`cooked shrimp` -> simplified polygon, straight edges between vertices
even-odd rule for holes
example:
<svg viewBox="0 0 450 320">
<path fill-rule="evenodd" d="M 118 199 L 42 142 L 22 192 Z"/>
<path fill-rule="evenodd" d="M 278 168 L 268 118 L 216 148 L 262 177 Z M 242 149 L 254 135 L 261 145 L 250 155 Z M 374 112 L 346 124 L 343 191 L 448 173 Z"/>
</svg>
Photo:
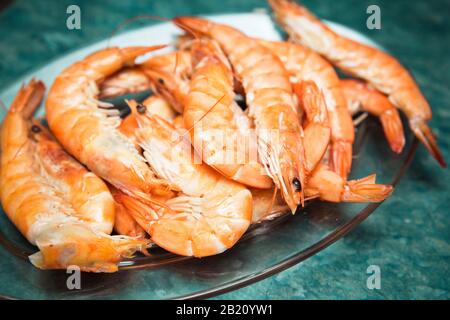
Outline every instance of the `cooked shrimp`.
<svg viewBox="0 0 450 320">
<path fill-rule="evenodd" d="M 191 32 L 196 32 L 214 39 L 218 42 L 228 57 L 234 69 L 235 73 L 243 85 L 250 116 L 254 122 L 257 137 L 258 151 L 259 156 L 268 174 L 282 193 L 293 213 L 299 204 L 303 202 L 303 193 L 302 189 L 305 183 L 306 175 L 303 145 L 303 132 L 298 120 L 297 106 L 294 101 L 292 87 L 289 81 L 289 77 L 280 60 L 268 49 L 239 31 L 229 26 L 214 23 L 207 20 L 195 17 L 178 17 L 174 19 L 176 24 Z"/>
<path fill-rule="evenodd" d="M 110 48 L 99 51 L 65 69 L 56 79 L 48 95 L 46 106 L 47 120 L 52 131 L 67 151 L 92 171 L 119 189 L 127 193 L 147 200 L 151 198 L 148 194 L 165 194 L 169 188 L 166 181 L 156 178 L 130 140 L 117 129 L 121 121 L 118 111 L 110 104 L 97 100 L 98 85 L 105 78 L 126 66 L 132 65 L 136 57 L 157 49 L 162 46 L 146 47 Z"/>
<path fill-rule="evenodd" d="M 100 90 L 99 97 L 100 98 L 114 97 L 132 93 L 139 93 L 151 89 L 151 84 L 150 80 L 143 71 L 135 67 L 128 67 L 120 70 L 116 73 L 110 76 L 101 83 L 99 90 Z"/>
<path fill-rule="evenodd" d="M 256 137 L 251 129 L 250 121 L 234 100 L 233 83 L 233 75 L 227 60 L 215 43 L 209 40 L 195 42 L 192 47 L 193 67 L 193 73 L 190 85 L 190 90 L 184 108 L 183 118 L 185 127 L 190 128 L 191 138 L 194 148 L 202 157 L 203 161 L 227 177 L 244 184 L 258 188 L 269 188 L 273 185 L 271 178 L 266 175 L 264 168 L 258 161 Z"/>
<path fill-rule="evenodd" d="M 125 237 L 109 236 L 114 223 L 114 201 L 104 182 L 68 155 L 52 138 L 49 132 L 36 121 L 32 121 L 32 115 L 41 102 L 45 89 L 42 82 L 33 80 L 19 91 L 2 125 L 1 138 L 1 165 L 0 184 L 2 205 L 9 218 L 30 243 L 37 246 L 40 251 L 30 256 L 30 261 L 36 266 L 42 269 L 62 269 L 74 264 L 84 271 L 103 272 L 112 272 L 117 270 L 117 265 L 120 260 L 145 247 L 148 242 Z"/>
<path fill-rule="evenodd" d="M 429 105 L 412 76 L 394 57 L 378 49 L 367 46 L 337 34 L 329 28 L 303 6 L 286 0 L 269 0 L 277 19 L 293 40 L 302 44 L 321 54 L 342 70 L 354 76 L 365 80 L 378 90 L 387 95 L 389 100 L 408 117 L 411 129 L 442 167 L 447 167 L 439 148 L 433 133 L 427 123 L 433 116 Z"/>
<path fill-rule="evenodd" d="M 382 184 L 375 184 L 376 175 L 374 174 L 361 179 L 348 181 L 344 180 L 341 176 L 332 171 L 324 164 L 319 164 L 309 178 L 308 183 L 305 189 L 305 195 L 309 198 L 314 198 L 316 197 L 324 201 L 333 202 L 379 202 L 383 201 L 390 196 L 393 190 L 393 186 Z"/>
<path fill-rule="evenodd" d="M 134 198 L 121 193 L 121 201 L 136 220 L 151 236 L 152 241 L 169 251 L 180 255 L 202 257 L 220 253 L 233 246 L 247 229 L 250 223 L 252 215 L 252 197 L 250 191 L 240 184 L 224 177 L 205 164 L 196 164 L 189 139 L 181 139 L 173 126 L 157 116 L 148 115 L 142 107 L 138 107 L 135 101 L 128 101 L 139 124 L 136 134 L 144 152 L 144 156 L 159 177 L 166 179 L 176 186 L 182 192 L 179 196 L 163 202 L 166 206 L 157 206 L 143 203 Z"/>
<path fill-rule="evenodd" d="M 192 73 L 191 64 L 191 57 L 188 51 L 181 50 L 170 53 L 156 56 L 150 58 L 141 65 L 140 69 L 148 76 L 151 81 L 153 90 L 163 96 L 175 109 L 177 111 L 181 113 L 184 107 L 184 102 L 189 90 L 189 78 Z"/>
<path fill-rule="evenodd" d="M 300 83 L 303 81 L 312 81 L 318 86 L 319 90 L 323 94 L 328 114 L 329 124 L 331 128 L 331 136 L 330 165 L 336 173 L 346 178 L 351 169 L 352 159 L 352 145 L 354 141 L 354 129 L 351 116 L 347 108 L 346 101 L 340 89 L 340 81 L 332 65 L 315 52 L 303 46 L 286 42 L 276 42 L 260 40 L 260 43 L 267 47 L 271 50 L 280 58 L 290 75 L 290 79 L 293 84 Z M 306 144 L 309 139 L 305 139 Z"/>
<path fill-rule="evenodd" d="M 403 130 L 403 126 L 397 109 L 393 106 L 386 96 L 382 94 L 365 83 L 361 81 L 350 79 L 343 79 L 341 82 L 341 88 L 347 101 L 348 107 L 352 114 L 362 110 L 367 112 L 379 118 L 384 130 L 385 135 L 392 150 L 397 153 L 401 153 L 405 143 L 405 139 Z"/>
</svg>

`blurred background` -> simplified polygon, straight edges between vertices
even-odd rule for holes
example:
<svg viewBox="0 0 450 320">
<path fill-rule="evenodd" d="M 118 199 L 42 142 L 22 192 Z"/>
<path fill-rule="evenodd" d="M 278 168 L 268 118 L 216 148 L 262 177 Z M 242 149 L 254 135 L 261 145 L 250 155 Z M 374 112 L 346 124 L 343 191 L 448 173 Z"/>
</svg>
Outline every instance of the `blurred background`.
<svg viewBox="0 0 450 320">
<path fill-rule="evenodd" d="M 270 278 L 217 298 L 244 299 L 351 299 L 383 299 L 450 298 L 450 282 L 447 277 L 450 272 L 450 228 L 448 222 L 448 204 L 450 191 L 448 170 L 441 170 L 421 146 L 411 167 L 395 191 L 394 196 L 385 203 L 364 223 L 342 240 L 304 262 Z M 39 0 L 0 1 L 0 91 L 19 77 L 63 54 L 111 36 L 114 30 L 126 20 L 139 15 L 150 15 L 168 18 L 179 15 L 213 14 L 270 10 L 264 0 L 189 0 L 156 1 Z M 410 69 L 433 107 L 434 117 L 431 124 L 438 136 L 444 156 L 449 162 L 450 124 L 450 56 L 450 0 L 421 1 L 401 0 L 391 1 L 383 0 L 303 0 L 304 4 L 320 17 L 345 25 L 366 35 L 388 50 Z M 366 285 L 366 268 L 372 264 L 381 265 L 382 277 L 382 290 L 369 290 Z M 370 30 L 366 27 L 367 7 L 374 4 L 381 8 L 381 30 Z M 70 5 L 77 5 L 81 12 L 80 29 L 69 30 L 66 24 L 68 16 L 67 9 Z M 127 25 L 123 31 L 160 22 L 148 20 L 139 20 Z"/>
</svg>

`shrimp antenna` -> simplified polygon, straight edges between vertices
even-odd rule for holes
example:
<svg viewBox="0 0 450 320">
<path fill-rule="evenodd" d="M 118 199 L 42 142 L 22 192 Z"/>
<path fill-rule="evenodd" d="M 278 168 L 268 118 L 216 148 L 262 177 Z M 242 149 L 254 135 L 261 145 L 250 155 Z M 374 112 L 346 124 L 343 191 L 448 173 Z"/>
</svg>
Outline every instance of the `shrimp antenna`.
<svg viewBox="0 0 450 320">
<path fill-rule="evenodd" d="M 177 22 L 172 19 L 159 16 L 145 15 L 139 15 L 127 19 L 121 23 L 114 29 L 113 30 L 110 35 L 107 42 L 107 48 L 111 47 L 110 46 L 111 39 L 119 32 L 125 28 L 125 27 L 133 22 L 140 20 L 153 20 L 165 22 L 170 22 L 181 28 L 191 34 L 194 38 L 199 39 L 198 34 L 197 34 L 191 29 L 189 27 L 183 26 Z"/>
</svg>

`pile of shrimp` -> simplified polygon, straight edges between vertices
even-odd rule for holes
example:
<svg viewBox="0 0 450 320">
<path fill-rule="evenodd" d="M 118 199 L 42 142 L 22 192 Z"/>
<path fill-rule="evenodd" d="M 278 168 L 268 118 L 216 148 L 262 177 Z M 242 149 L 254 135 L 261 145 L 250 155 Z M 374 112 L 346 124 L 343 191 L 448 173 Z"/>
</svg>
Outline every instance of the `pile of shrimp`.
<svg viewBox="0 0 450 320">
<path fill-rule="evenodd" d="M 432 111 L 412 77 L 399 62 L 388 54 L 338 35 L 301 5 L 285 0 L 269 0 L 276 19 L 289 36 L 289 41 L 270 41 L 252 38 L 232 27 L 197 17 L 175 17 L 172 22 L 186 32 L 178 38 L 176 50 L 162 54 L 155 52 L 164 46 L 112 48 L 103 49 L 68 67 L 53 82 L 45 102 L 47 126 L 32 116 L 43 99 L 46 88 L 40 80 L 33 80 L 20 89 L 3 122 L 1 130 L 1 203 L 10 220 L 39 251 L 29 257 L 32 264 L 41 269 L 62 269 L 75 265 L 87 272 L 116 272 L 120 262 L 155 245 L 178 255 L 204 257 L 221 253 L 235 245 L 251 224 L 270 218 L 281 212 L 294 212 L 313 199 L 332 202 L 381 202 L 391 195 L 393 188 L 386 184 L 377 184 L 375 174 L 355 180 L 347 179 L 351 170 L 355 125 L 352 116 L 362 110 L 378 118 L 390 147 L 394 153 L 401 153 L 406 142 L 398 110 L 404 112 L 414 133 L 441 165 L 446 166 L 428 123 Z M 106 100 L 149 90 L 154 93 L 142 101 L 126 100 L 126 112 Z M 340 79 L 334 67 L 355 78 Z M 141 64 L 136 59 L 151 52 L 155 53 Z"/>
</svg>

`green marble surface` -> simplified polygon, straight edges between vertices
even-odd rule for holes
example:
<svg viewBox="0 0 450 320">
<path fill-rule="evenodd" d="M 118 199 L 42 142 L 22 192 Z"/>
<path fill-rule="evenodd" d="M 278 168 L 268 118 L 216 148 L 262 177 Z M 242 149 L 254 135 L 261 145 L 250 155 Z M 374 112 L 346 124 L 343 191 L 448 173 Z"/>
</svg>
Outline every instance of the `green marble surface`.
<svg viewBox="0 0 450 320">
<path fill-rule="evenodd" d="M 304 262 L 265 280 L 216 298 L 242 299 L 450 299 L 450 226 L 448 219 L 450 192 L 449 171 L 440 168 L 421 146 L 411 166 L 391 198 L 385 203 L 367 220 L 345 238 Z M 258 8 L 267 8 L 265 1 L 247 0 L 104 1 L 46 0 L 42 1 L 15 1 L 0 13 L 0 88 L 6 87 L 18 77 L 64 53 L 109 36 L 114 28 L 126 19 L 139 15 L 156 15 L 168 18 L 180 14 L 207 14 L 231 12 L 248 12 Z M 398 57 L 412 72 L 433 107 L 434 115 L 432 125 L 438 137 L 445 158 L 449 160 L 450 126 L 450 61 L 449 57 L 450 47 L 450 1 L 423 1 L 398 0 L 394 1 L 360 1 L 355 0 L 329 1 L 305 0 L 304 3 L 321 17 L 346 25 L 372 38 Z M 66 7 L 71 4 L 79 4 L 82 15 L 82 29 L 70 31 L 66 28 Z M 380 5 L 382 15 L 382 30 L 368 30 L 366 26 L 366 7 L 372 4 Z M 378 265 L 381 269 L 381 290 L 368 290 L 366 284 L 366 270 L 369 265 Z M 151 21 L 139 21 L 132 24 L 130 28 L 155 23 Z"/>
</svg>

